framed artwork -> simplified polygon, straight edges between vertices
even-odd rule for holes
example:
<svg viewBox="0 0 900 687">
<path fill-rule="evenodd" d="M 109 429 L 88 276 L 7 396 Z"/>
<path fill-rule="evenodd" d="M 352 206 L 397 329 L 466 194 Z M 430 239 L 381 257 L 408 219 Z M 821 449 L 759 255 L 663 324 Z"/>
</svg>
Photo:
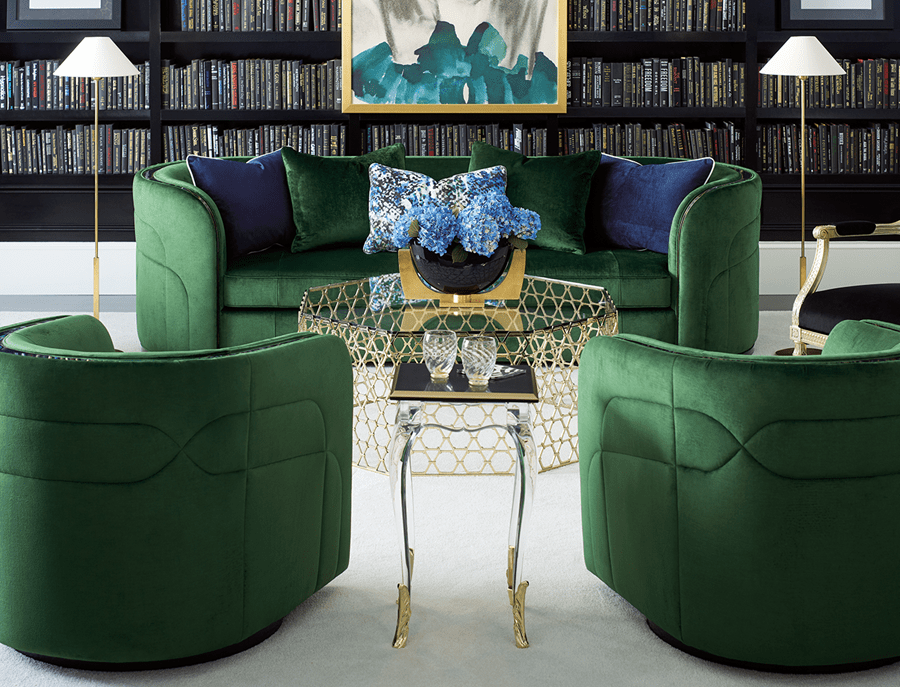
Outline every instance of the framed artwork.
<svg viewBox="0 0 900 687">
<path fill-rule="evenodd" d="M 33 29 L 48 30 L 121 29 L 121 0 L 7 0 L 7 30 Z"/>
<path fill-rule="evenodd" d="M 343 0 L 342 53 L 342 106 L 344 112 L 447 112 L 466 113 L 489 112 L 564 112 L 566 108 L 566 0 Z"/>
<path fill-rule="evenodd" d="M 781 28 L 786 29 L 798 28 L 807 29 L 838 29 L 843 30 L 866 29 L 893 29 L 892 5 L 895 0 L 782 0 L 782 19 Z"/>
</svg>

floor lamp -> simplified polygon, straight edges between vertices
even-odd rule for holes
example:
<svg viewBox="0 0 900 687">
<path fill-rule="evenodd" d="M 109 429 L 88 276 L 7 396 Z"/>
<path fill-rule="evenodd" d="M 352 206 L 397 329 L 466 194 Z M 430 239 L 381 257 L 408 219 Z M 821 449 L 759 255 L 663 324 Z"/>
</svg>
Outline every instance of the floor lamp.
<svg viewBox="0 0 900 687">
<path fill-rule="evenodd" d="M 99 79 L 107 77 L 137 76 L 139 72 L 131 62 L 108 37 L 85 37 L 73 51 L 59 66 L 53 74 L 58 77 L 88 77 L 94 80 L 93 96 L 94 102 L 93 166 L 94 174 L 94 232 L 95 254 L 93 262 L 93 316 L 99 319 L 99 229 L 98 225 L 99 183 L 99 128 L 98 123 L 99 101 Z"/>
<path fill-rule="evenodd" d="M 802 289 L 807 275 L 805 249 L 806 234 L 805 191 L 806 149 L 805 119 L 806 103 L 805 84 L 809 76 L 845 75 L 845 71 L 814 36 L 795 36 L 790 38 L 759 72 L 764 75 L 795 76 L 799 77 L 801 118 L 800 133 L 801 222 L 799 288 Z M 793 353 L 793 348 L 789 348 L 777 353 L 787 355 Z"/>
</svg>

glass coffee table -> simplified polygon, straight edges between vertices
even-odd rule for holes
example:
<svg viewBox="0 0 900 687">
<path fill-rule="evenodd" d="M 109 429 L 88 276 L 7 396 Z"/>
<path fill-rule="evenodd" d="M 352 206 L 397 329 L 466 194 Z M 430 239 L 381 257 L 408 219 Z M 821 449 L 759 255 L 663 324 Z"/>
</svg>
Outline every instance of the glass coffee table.
<svg viewBox="0 0 900 687">
<path fill-rule="evenodd" d="M 421 337 L 427 329 L 453 329 L 460 337 L 484 333 L 498 337 L 498 362 L 514 365 L 527 364 L 533 367 L 540 394 L 531 426 L 539 472 L 577 462 L 577 365 L 583 347 L 592 337 L 618 333 L 618 318 L 615 305 L 604 288 L 525 275 L 520 299 L 476 307 L 440 307 L 435 299 L 409 302 L 399 299 L 386 302 L 372 291 L 373 280 L 361 279 L 308 289 L 299 310 L 299 330 L 338 335 L 346 341 L 354 367 L 354 463 L 361 468 L 388 473 L 388 451 L 399 406 L 389 399 L 394 369 L 401 362 L 422 362 Z M 507 431 L 499 429 L 450 436 L 423 436 L 410 460 L 413 474 L 513 474 L 515 449 Z M 492 413 L 506 413 L 498 404 L 443 405 L 437 400 L 427 400 L 420 411 L 436 424 L 476 429 L 490 425 L 505 426 L 505 418 L 496 419 Z M 399 279 L 399 274 L 378 278 L 383 287 L 385 279 Z"/>
</svg>

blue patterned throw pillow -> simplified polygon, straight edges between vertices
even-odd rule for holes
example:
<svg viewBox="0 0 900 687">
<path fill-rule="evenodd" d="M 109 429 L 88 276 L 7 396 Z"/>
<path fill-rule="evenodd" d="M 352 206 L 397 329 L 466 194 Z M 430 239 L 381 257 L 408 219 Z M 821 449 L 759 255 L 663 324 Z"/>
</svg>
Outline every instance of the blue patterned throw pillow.
<svg viewBox="0 0 900 687">
<path fill-rule="evenodd" d="M 502 165 L 471 172 L 462 173 L 440 180 L 435 180 L 424 174 L 408 170 L 397 169 L 376 163 L 369 166 L 370 187 L 369 196 L 369 210 L 370 232 L 362 250 L 367 254 L 397 250 L 392 238 L 396 227 L 405 223 L 404 217 L 415 207 L 422 205 L 426 199 L 435 199 L 451 207 L 462 209 L 475 198 L 497 194 L 504 194 L 506 189 L 506 170 Z"/>
</svg>

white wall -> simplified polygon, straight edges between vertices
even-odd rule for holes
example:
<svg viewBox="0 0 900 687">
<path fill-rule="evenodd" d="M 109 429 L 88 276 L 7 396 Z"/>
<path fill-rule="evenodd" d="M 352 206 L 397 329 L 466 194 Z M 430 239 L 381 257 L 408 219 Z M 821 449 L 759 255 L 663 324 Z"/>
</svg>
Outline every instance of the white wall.
<svg viewBox="0 0 900 687">
<path fill-rule="evenodd" d="M 92 260 L 94 252 L 93 243 L 0 243 L 0 295 L 90 295 L 93 291 Z M 823 284 L 823 288 L 873 282 L 900 282 L 900 243 L 836 241 L 831 244 L 829 264 Z M 795 295 L 799 289 L 799 243 L 765 243 L 760 246 L 760 295 Z M 101 293 L 111 295 L 135 295 L 135 244 L 120 242 L 100 243 Z M 806 248 L 808 264 L 811 268 L 816 242 L 809 242 Z"/>
</svg>

